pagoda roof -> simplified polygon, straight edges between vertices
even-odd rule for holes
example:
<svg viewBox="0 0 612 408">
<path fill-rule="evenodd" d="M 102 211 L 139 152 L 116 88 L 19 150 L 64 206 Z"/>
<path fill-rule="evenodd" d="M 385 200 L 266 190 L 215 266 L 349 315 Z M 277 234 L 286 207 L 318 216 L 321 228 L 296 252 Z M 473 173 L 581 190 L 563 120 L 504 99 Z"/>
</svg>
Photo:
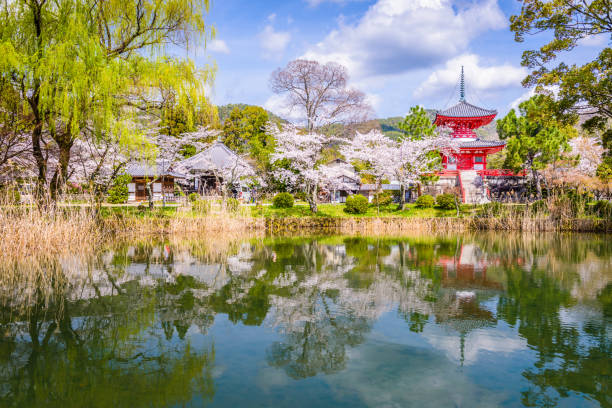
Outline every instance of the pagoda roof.
<svg viewBox="0 0 612 408">
<path fill-rule="evenodd" d="M 441 111 L 437 111 L 437 116 L 454 117 L 460 118 L 477 117 L 484 117 L 498 114 L 497 111 L 478 107 L 469 103 L 465 101 L 460 101 L 459 103 L 447 109 Z"/>
<path fill-rule="evenodd" d="M 476 139 L 468 142 L 464 142 L 460 143 L 460 148 L 491 148 L 496 147 L 505 146 L 506 142 L 504 141 L 495 141 Z"/>
</svg>

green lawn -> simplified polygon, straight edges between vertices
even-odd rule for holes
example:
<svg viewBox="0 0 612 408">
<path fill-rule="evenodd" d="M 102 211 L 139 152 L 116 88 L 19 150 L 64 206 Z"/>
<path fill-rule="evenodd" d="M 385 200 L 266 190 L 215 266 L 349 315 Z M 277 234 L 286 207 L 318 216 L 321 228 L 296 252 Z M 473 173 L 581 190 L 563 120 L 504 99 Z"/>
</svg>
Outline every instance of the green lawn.
<svg viewBox="0 0 612 408">
<path fill-rule="evenodd" d="M 379 214 L 376 207 L 370 206 L 366 214 L 348 214 L 343 211 L 345 206 L 342 204 L 322 204 L 318 205 L 318 213 L 314 216 L 310 211 L 309 206 L 305 204 L 297 204 L 293 207 L 288 209 L 278 209 L 270 206 L 256 207 L 251 207 L 251 214 L 256 217 L 278 218 L 289 217 L 308 217 L 312 216 L 321 217 L 408 217 L 424 218 L 451 217 L 456 217 L 456 210 L 444 210 L 436 208 L 416 208 L 414 204 L 407 204 L 404 211 L 397 211 L 397 204 L 381 207 Z M 465 216 L 473 214 L 476 209 L 472 206 L 462 205 L 460 215 Z"/>
</svg>

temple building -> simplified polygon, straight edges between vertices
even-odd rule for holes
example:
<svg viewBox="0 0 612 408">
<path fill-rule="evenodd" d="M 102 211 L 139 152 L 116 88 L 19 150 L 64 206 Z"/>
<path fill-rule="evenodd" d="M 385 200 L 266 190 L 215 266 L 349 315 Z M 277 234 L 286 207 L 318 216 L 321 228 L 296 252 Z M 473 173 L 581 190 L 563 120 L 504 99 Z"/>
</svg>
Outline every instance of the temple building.
<svg viewBox="0 0 612 408">
<path fill-rule="evenodd" d="M 459 151 L 442 157 L 443 171 L 439 173 L 440 179 L 437 187 L 458 187 L 464 203 L 481 203 L 489 201 L 489 193 L 483 179 L 489 175 L 496 176 L 498 172 L 487 173 L 487 156 L 505 149 L 505 142 L 498 140 L 481 140 L 473 130 L 492 122 L 497 115 L 497 111 L 479 107 L 469 103 L 465 99 L 465 85 L 463 66 L 461 70 L 460 93 L 460 98 L 457 104 L 447 109 L 437 112 L 434 123 L 438 126 L 446 126 L 452 129 L 451 137 L 459 141 Z"/>
</svg>

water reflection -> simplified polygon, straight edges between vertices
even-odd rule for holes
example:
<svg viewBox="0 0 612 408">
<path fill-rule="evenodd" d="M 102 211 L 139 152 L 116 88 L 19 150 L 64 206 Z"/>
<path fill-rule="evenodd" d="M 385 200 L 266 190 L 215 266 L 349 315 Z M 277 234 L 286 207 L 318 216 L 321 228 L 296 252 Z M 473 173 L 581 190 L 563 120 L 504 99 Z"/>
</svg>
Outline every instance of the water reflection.
<svg viewBox="0 0 612 408">
<path fill-rule="evenodd" d="M 612 245 L 607 236 L 547 236 L 533 237 L 484 234 L 474 236 L 390 238 L 327 237 L 319 238 L 273 238 L 231 241 L 167 240 L 114 246 L 89 259 L 61 260 L 50 266 L 54 277 L 38 287 L 15 281 L 0 287 L 0 406 L 121 406 L 230 405 L 333 405 L 368 406 L 417 404 L 421 406 L 462 405 L 586 406 L 611 404 Z M 231 383 L 239 380 L 246 395 L 240 400 Z M 306 399 L 308 388 L 317 385 L 318 400 Z M 280 379 L 278 370 L 297 385 Z M 256 381 L 247 372 L 262 374 Z"/>
</svg>

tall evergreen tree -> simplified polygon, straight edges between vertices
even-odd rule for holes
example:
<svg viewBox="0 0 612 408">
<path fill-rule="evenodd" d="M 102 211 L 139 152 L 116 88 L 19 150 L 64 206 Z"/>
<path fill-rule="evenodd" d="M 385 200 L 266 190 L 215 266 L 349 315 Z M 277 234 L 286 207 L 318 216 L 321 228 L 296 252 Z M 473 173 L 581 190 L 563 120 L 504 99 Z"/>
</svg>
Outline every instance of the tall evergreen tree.
<svg viewBox="0 0 612 408">
<path fill-rule="evenodd" d="M 424 108 L 420 106 L 415 106 L 410 109 L 410 113 L 400 122 L 398 126 L 405 134 L 408 139 L 417 140 L 427 137 L 434 137 L 436 127 L 432 122 Z"/>
<path fill-rule="evenodd" d="M 519 104 L 519 116 L 513 109 L 502 119 L 497 122 L 497 130 L 501 139 L 507 139 L 507 153 L 504 167 L 516 170 L 526 169 L 530 171 L 536 187 L 538 199 L 542 198 L 541 178 L 539 172 L 549 164 L 559 159 L 563 152 L 567 152 L 570 148 L 568 141 L 576 131 L 571 125 L 563 124 L 555 114 L 555 102 L 551 97 L 544 95 L 537 95 Z"/>
</svg>

